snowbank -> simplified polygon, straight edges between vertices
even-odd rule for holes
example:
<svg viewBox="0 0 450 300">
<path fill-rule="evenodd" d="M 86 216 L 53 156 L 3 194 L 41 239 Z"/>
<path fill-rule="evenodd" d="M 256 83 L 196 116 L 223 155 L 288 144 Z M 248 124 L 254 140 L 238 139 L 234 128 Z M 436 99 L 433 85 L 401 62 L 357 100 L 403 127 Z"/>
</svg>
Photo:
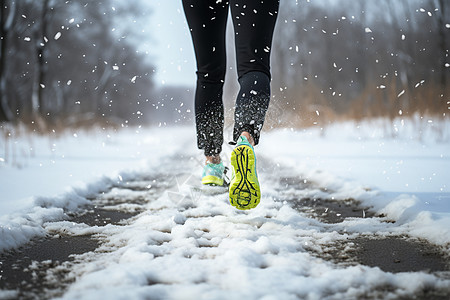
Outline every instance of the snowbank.
<svg viewBox="0 0 450 300">
<path fill-rule="evenodd" d="M 182 141 L 193 139 L 195 135 L 192 130 L 185 128 L 178 129 L 158 128 L 134 129 L 123 129 L 117 132 L 109 130 L 70 132 L 60 137 L 24 136 L 12 137 L 8 142 L 1 140 L 0 168 L 0 250 L 17 247 L 34 237 L 45 235 L 42 224 L 47 221 L 65 218 L 64 210 L 74 210 L 78 207 L 87 203 L 87 197 L 109 187 L 113 182 L 123 180 L 123 174 L 131 173 L 152 167 L 163 157 L 172 155 L 184 145 L 178 142 L 179 135 L 183 137 Z M 9 153 L 9 157 L 4 156 Z"/>
<path fill-rule="evenodd" d="M 282 165 L 293 166 L 307 179 L 315 181 L 339 192 L 338 199 L 354 198 L 371 207 L 380 215 L 385 215 L 388 220 L 396 222 L 399 228 L 410 235 L 426 239 L 436 244 L 443 245 L 450 243 L 450 193 L 448 179 L 450 175 L 450 121 L 434 121 L 417 117 L 411 120 L 378 120 L 360 123 L 351 122 L 336 124 L 325 129 L 319 128 L 297 131 L 286 129 L 271 132 L 262 139 L 261 148 L 266 156 L 273 157 Z M 371 189 L 375 194 L 363 193 Z"/>
</svg>

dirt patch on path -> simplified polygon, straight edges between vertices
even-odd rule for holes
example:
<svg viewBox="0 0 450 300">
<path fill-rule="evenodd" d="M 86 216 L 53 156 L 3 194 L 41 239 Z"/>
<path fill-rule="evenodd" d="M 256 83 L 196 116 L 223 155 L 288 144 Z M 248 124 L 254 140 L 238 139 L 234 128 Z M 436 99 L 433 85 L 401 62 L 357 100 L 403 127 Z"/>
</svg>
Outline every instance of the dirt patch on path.
<svg viewBox="0 0 450 300">
<path fill-rule="evenodd" d="M 390 237 L 381 239 L 358 238 L 352 241 L 356 244 L 355 254 L 358 260 L 361 264 L 373 267 L 378 267 L 384 271 L 396 273 L 401 272 L 413 272 L 422 271 L 429 272 L 450 271 L 449 261 L 437 246 L 431 244 L 425 241 L 409 239 L 402 237 Z"/>
<path fill-rule="evenodd" d="M 440 247 L 423 240 L 416 239 L 405 236 L 373 237 L 365 237 L 363 236 L 333 245 L 336 250 L 330 251 L 328 259 L 341 263 L 357 263 L 373 267 L 378 267 L 383 271 L 396 273 L 399 272 L 416 272 L 420 271 L 431 272 L 450 271 L 450 264 L 449 255 Z M 371 211 L 369 207 L 362 207 L 358 201 L 351 199 L 344 201 L 337 201 L 322 199 L 303 199 L 293 202 L 293 208 L 308 214 L 324 223 L 331 224 L 341 223 L 348 218 L 377 218 L 376 214 Z"/>
<path fill-rule="evenodd" d="M 98 246 L 98 242 L 89 236 L 78 236 L 74 237 L 47 238 L 34 241 L 16 250 L 0 254 L 1 270 L 0 290 L 12 290 L 16 291 L 13 298 L 26 299 L 32 299 L 54 297 L 60 295 L 63 288 L 71 282 L 66 279 L 69 269 L 65 267 L 66 263 L 73 261 L 73 255 L 80 254 L 95 250 Z M 48 272 L 51 269 L 55 269 L 52 273 Z"/>
<path fill-rule="evenodd" d="M 315 253 L 315 249 L 310 249 L 314 256 L 334 263 L 343 267 L 362 265 L 373 267 L 377 267 L 386 272 L 396 273 L 405 272 L 422 272 L 432 274 L 445 279 L 450 279 L 450 257 L 447 250 L 440 246 L 432 244 L 426 241 L 404 235 L 402 236 L 386 233 L 378 237 L 374 234 L 373 236 L 363 235 L 353 238 L 344 239 L 322 246 L 322 252 Z M 368 218 L 379 218 L 380 222 L 390 222 L 377 215 L 370 207 L 363 206 L 361 201 L 356 199 L 336 200 L 332 197 L 333 192 L 299 177 L 288 177 L 279 179 L 280 185 L 280 201 L 286 201 L 292 208 L 325 224 L 339 224 L 349 219 Z M 425 287 L 415 295 L 413 299 L 447 299 L 450 292 L 450 287 L 438 290 L 431 290 Z M 367 295 L 367 299 L 381 298 L 393 288 L 386 285 L 386 289 L 374 290 L 372 295 Z M 313 194 L 322 195 L 316 198 L 297 196 L 302 194 L 309 195 Z M 296 191 L 305 191 L 300 194 Z M 328 228 L 333 231 L 333 226 Z"/>
<path fill-rule="evenodd" d="M 66 236 L 62 233 L 36 239 L 20 248 L 0 253 L 0 290 L 11 291 L 10 296 L 2 296 L 6 299 L 45 299 L 62 296 L 65 289 L 76 279 L 69 274 L 73 264 L 79 263 L 75 260 L 77 255 L 95 251 L 101 242 L 92 235 L 78 236 Z M 134 182 L 114 185 L 106 189 L 98 195 L 89 199 L 92 203 L 74 212 L 67 211 L 68 221 L 80 224 L 82 223 L 92 226 L 118 225 L 141 212 L 143 209 L 121 210 L 120 205 L 124 203 L 140 206 L 144 201 L 140 193 L 135 197 L 120 197 L 121 190 L 138 192 L 147 191 L 150 183 L 156 180 L 148 179 Z M 158 187 L 154 193 L 160 193 L 162 188 Z M 114 195 L 119 192 L 119 196 Z"/>
<path fill-rule="evenodd" d="M 386 272 L 396 273 L 403 272 L 421 272 L 430 273 L 446 279 L 450 278 L 450 255 L 442 248 L 426 241 L 403 236 L 392 236 L 379 238 L 363 236 L 338 242 L 325 246 L 325 252 L 314 254 L 315 256 L 343 266 L 362 265 L 373 267 L 377 267 Z M 308 213 L 325 223 L 331 224 L 343 222 L 347 218 L 377 217 L 367 208 L 360 207 L 356 201 L 352 204 L 350 200 L 343 203 L 317 199 L 305 199 L 295 203 L 294 207 L 300 211 Z M 450 287 L 443 289 L 430 289 L 426 287 L 414 295 L 414 299 L 423 300 L 433 299 L 438 300 L 447 300 L 450 293 Z M 387 292 L 391 291 L 392 287 L 386 286 L 385 289 L 373 291 L 374 295 L 367 295 L 366 299 L 379 298 Z"/>
</svg>

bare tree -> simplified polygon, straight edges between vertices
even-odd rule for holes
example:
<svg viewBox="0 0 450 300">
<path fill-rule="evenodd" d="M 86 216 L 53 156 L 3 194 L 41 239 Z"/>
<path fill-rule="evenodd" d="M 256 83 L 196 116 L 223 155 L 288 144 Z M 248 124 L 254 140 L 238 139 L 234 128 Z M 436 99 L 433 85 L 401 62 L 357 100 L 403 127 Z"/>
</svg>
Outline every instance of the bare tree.
<svg viewBox="0 0 450 300">
<path fill-rule="evenodd" d="M 440 60 L 441 72 L 440 79 L 440 83 L 443 91 L 447 85 L 448 80 L 447 75 L 448 73 L 446 63 L 449 65 L 450 61 L 448 58 L 450 55 L 448 45 L 449 41 L 448 40 L 448 34 L 445 32 L 449 30 L 446 26 L 450 22 L 448 14 L 450 13 L 450 2 L 442 0 L 438 0 L 438 2 L 436 5 L 438 10 L 437 12 L 438 20 L 439 36 Z"/>
<path fill-rule="evenodd" d="M 133 36 L 143 34 L 136 27 L 135 20 L 142 15 L 142 6 L 110 0 L 89 0 L 66 1 L 44 0 L 40 1 L 28 0 L 1 0 L 0 31 L 1 36 L 0 69 L 0 121 L 22 121 L 36 129 L 51 128 L 58 124 L 69 125 L 85 120 L 92 123 L 118 119 L 140 122 L 142 114 L 149 104 L 149 98 L 152 88 L 152 66 L 148 58 L 136 51 L 138 45 L 129 41 L 140 40 Z M 133 29 L 123 25 L 128 24 Z"/>
<path fill-rule="evenodd" d="M 9 105 L 6 91 L 8 71 L 7 65 L 9 45 L 9 36 L 13 25 L 13 21 L 15 17 L 16 12 L 15 5 L 15 1 L 0 0 L 0 9 L 0 121 L 13 121 L 14 117 Z"/>
</svg>

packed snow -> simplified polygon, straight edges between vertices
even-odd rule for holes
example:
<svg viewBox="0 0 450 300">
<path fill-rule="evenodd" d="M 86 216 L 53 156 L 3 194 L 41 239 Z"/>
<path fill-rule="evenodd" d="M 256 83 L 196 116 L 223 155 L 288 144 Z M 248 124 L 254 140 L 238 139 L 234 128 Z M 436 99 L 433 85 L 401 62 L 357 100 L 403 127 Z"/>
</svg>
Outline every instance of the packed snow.
<svg viewBox="0 0 450 300">
<path fill-rule="evenodd" d="M 195 146 L 195 133 L 193 127 L 147 128 L 122 129 L 118 131 L 78 132 L 57 137 L 11 137 L 17 154 L 14 163 L 0 151 L 0 188 L 1 192 L 0 249 L 4 250 L 18 247 L 34 237 L 48 235 L 92 235 L 102 241 L 98 250 L 80 255 L 70 275 L 77 278 L 64 295 L 64 299 L 130 298 L 179 299 L 243 299 L 350 298 L 365 295 L 377 296 L 377 289 L 389 287 L 387 296 L 410 296 L 426 287 L 444 288 L 450 285 L 448 278 L 424 272 L 390 273 L 377 268 L 359 265 L 344 266 L 319 258 L 330 245 L 360 236 L 384 237 L 402 234 L 427 240 L 448 250 L 450 243 L 450 196 L 448 184 L 450 165 L 450 123 L 431 123 L 426 120 L 380 120 L 371 122 L 335 124 L 326 128 L 313 128 L 304 130 L 282 129 L 265 132 L 256 150 L 263 196 L 257 208 L 244 213 L 228 205 L 226 193 L 215 195 L 196 193 L 194 187 L 200 179 L 202 158 Z M 147 199 L 143 212 L 118 225 L 95 226 L 67 221 L 66 213 L 86 204 L 93 195 L 98 198 Z M 279 193 L 295 198 L 326 198 L 338 201 L 356 198 L 383 218 L 349 218 L 339 224 L 326 224 L 295 209 Z M 281 177 L 295 177 L 308 184 L 306 189 L 291 188 L 280 181 Z M 133 204 L 121 203 L 119 209 L 133 211 Z M 162 187 L 148 178 L 162 179 Z M 229 152 L 231 148 L 225 147 L 224 160 Z M 112 184 L 121 188 L 104 189 Z M 1 291 L 5 295 L 14 291 Z"/>
</svg>

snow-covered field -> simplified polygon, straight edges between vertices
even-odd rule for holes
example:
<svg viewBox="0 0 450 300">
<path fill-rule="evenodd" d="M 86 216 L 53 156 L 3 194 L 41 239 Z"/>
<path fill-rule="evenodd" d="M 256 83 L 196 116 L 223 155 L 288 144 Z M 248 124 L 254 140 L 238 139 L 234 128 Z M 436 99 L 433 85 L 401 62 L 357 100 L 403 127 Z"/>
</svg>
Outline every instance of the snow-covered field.
<svg viewBox="0 0 450 300">
<path fill-rule="evenodd" d="M 196 149 L 194 127 L 124 129 L 119 131 L 71 132 L 59 138 L 17 137 L 0 143 L 0 250 L 15 248 L 37 236 L 52 235 L 93 235 L 102 242 L 98 250 L 80 256 L 70 275 L 77 278 L 62 298 L 73 299 L 121 298 L 190 299 L 240 299 L 351 298 L 363 295 L 375 296 L 379 289 L 389 290 L 382 296 L 409 296 L 428 287 L 440 289 L 450 286 L 448 275 L 430 274 L 425 272 L 389 273 L 377 268 L 359 265 L 343 266 L 313 255 L 323 253 L 330 245 L 360 236 L 379 237 L 406 235 L 427 240 L 448 250 L 450 243 L 450 194 L 448 180 L 450 173 L 450 122 L 438 123 L 425 120 L 387 122 L 381 121 L 337 124 L 322 130 L 317 128 L 299 131 L 284 129 L 264 133 L 257 151 L 263 197 L 257 209 L 246 212 L 237 211 L 227 204 L 227 194 L 209 195 L 194 193 L 192 187 L 201 176 L 201 153 Z M 93 198 L 145 199 L 143 212 L 119 225 L 94 226 L 66 221 L 66 213 L 86 204 Z M 350 218 L 339 224 L 327 224 L 295 210 L 279 193 L 291 198 L 325 198 L 340 201 L 354 198 L 384 218 Z M 307 188 L 291 187 L 279 178 L 298 178 Z M 133 211 L 135 204 L 120 203 L 114 206 L 125 211 Z M 0 295 L 14 295 L 14 291 L 0 291 Z M 226 146 L 224 157 L 232 150 Z M 122 188 L 105 189 L 114 185 Z"/>
</svg>

